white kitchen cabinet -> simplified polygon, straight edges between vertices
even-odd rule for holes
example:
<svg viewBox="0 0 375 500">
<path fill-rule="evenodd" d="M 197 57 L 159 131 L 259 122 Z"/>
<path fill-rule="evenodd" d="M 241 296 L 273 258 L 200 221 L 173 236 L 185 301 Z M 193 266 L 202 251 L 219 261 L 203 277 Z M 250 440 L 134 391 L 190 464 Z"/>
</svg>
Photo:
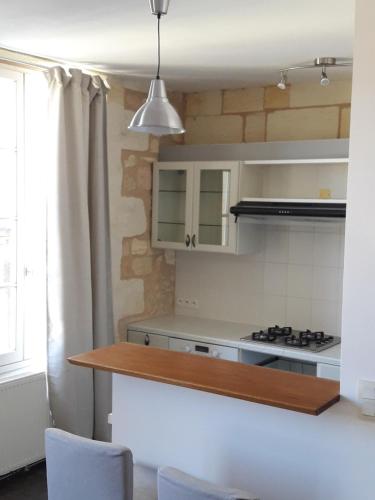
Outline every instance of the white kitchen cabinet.
<svg viewBox="0 0 375 500">
<path fill-rule="evenodd" d="M 169 337 L 145 332 L 133 331 L 129 330 L 127 336 L 127 341 L 131 343 L 153 347 L 165 349 L 169 349 Z"/>
<path fill-rule="evenodd" d="M 236 253 L 238 244 L 237 239 L 237 229 L 234 218 L 229 211 L 230 207 L 238 202 L 238 183 L 240 162 L 160 162 L 154 164 L 153 185 L 152 247 L 194 251 L 210 251 L 226 253 Z"/>
<path fill-rule="evenodd" d="M 324 378 L 333 380 L 340 381 L 340 366 L 332 365 L 324 363 L 317 363 L 317 376 L 321 378 Z"/>
</svg>

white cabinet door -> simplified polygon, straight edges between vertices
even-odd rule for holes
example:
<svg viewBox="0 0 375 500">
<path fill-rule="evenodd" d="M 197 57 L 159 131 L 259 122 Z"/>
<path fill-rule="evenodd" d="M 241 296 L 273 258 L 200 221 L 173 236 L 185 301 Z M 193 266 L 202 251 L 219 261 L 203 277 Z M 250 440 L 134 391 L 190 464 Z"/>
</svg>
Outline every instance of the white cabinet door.
<svg viewBox="0 0 375 500">
<path fill-rule="evenodd" d="M 153 201 L 152 224 L 152 246 L 158 248 L 183 249 L 191 249 L 191 240 L 193 192 L 193 181 L 194 167 L 192 163 L 184 162 L 160 162 L 154 164 L 153 177 Z"/>
<path fill-rule="evenodd" d="M 235 253 L 237 240 L 236 235 L 237 228 L 235 222 L 235 218 L 229 212 L 230 207 L 237 203 L 239 162 L 195 162 L 194 167 L 194 188 L 192 246 L 192 250 L 228 253 Z"/>
<path fill-rule="evenodd" d="M 317 377 L 330 379 L 333 380 L 339 381 L 340 379 L 340 366 L 326 364 L 324 363 L 317 363 Z"/>
<path fill-rule="evenodd" d="M 128 331 L 127 338 L 128 342 L 137 344 L 142 345 L 161 348 L 165 349 L 169 349 L 169 338 L 166 336 L 137 331 Z"/>
</svg>

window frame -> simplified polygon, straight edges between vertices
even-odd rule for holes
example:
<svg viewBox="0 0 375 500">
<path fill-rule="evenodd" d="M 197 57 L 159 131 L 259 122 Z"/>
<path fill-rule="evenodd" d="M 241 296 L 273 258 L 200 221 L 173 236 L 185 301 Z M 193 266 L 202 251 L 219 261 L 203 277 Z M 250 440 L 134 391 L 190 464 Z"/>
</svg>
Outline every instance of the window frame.
<svg viewBox="0 0 375 500">
<path fill-rule="evenodd" d="M 23 72 L 10 69 L 4 67 L 0 67 L 0 77 L 4 78 L 8 78 L 15 82 L 16 86 L 16 142 L 14 150 L 10 148 L 2 148 L 6 150 L 14 151 L 16 163 L 16 217 L 4 217 L 4 220 L 14 220 L 16 224 L 16 229 L 15 233 L 16 241 L 16 274 L 14 287 L 16 291 L 16 311 L 15 342 L 15 350 L 4 353 L 0 353 L 0 373 L 16 369 L 26 365 L 28 361 L 25 359 L 24 298 L 25 266 L 24 216 L 25 218 L 25 157 L 24 153 L 25 145 L 25 111 L 24 90 L 25 76 Z M 6 284 L 3 288 L 7 288 Z"/>
</svg>

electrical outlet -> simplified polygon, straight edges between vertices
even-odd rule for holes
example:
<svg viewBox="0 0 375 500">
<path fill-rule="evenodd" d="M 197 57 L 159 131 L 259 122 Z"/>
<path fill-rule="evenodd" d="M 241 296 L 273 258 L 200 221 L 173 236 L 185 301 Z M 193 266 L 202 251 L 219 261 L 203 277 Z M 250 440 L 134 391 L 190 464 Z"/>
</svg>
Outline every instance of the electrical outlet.
<svg viewBox="0 0 375 500">
<path fill-rule="evenodd" d="M 375 382 L 366 380 L 360 380 L 359 383 L 359 398 L 362 399 L 375 400 Z"/>
<path fill-rule="evenodd" d="M 193 308 L 197 309 L 199 307 L 198 300 L 194 298 L 188 298 L 178 297 L 176 300 L 177 305 L 187 308 Z"/>
<path fill-rule="evenodd" d="M 364 416 L 375 417 L 375 402 L 374 400 L 364 399 L 362 400 L 361 401 L 361 412 Z"/>
</svg>

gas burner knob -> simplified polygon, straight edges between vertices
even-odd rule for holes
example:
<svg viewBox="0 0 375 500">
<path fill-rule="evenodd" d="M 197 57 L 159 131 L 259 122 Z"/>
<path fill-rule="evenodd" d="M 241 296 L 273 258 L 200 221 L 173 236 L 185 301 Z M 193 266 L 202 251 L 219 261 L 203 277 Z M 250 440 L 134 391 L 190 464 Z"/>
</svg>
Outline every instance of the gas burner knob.
<svg viewBox="0 0 375 500">
<path fill-rule="evenodd" d="M 216 349 L 215 348 L 212 352 L 212 357 L 217 358 L 219 358 L 220 354 L 218 350 Z"/>
<path fill-rule="evenodd" d="M 187 352 L 191 352 L 191 350 L 192 350 L 190 346 L 186 345 L 188 346 L 184 346 L 184 351 Z"/>
</svg>

